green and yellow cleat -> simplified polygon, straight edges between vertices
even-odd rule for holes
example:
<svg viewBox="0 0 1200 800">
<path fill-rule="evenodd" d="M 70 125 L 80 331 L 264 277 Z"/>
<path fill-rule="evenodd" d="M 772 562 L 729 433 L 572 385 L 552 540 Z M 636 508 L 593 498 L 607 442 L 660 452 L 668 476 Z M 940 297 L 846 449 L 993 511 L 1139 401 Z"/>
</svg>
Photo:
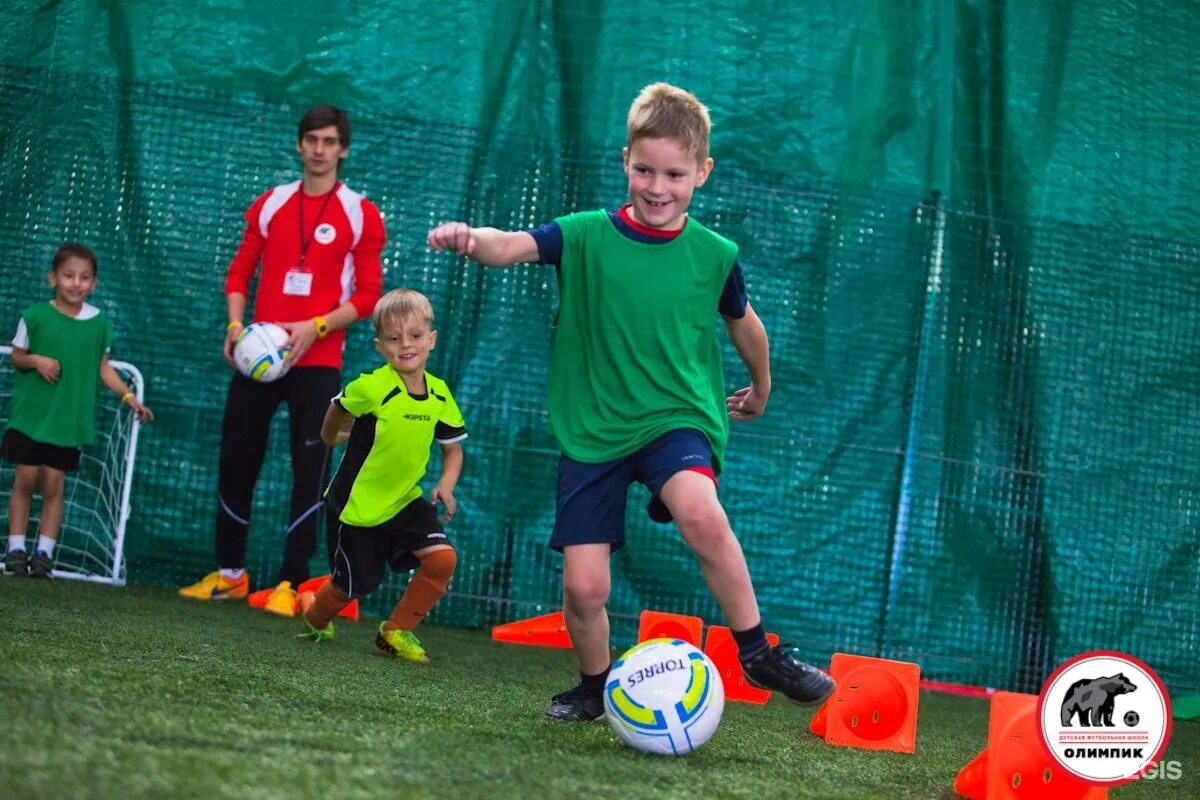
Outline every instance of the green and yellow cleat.
<svg viewBox="0 0 1200 800">
<path fill-rule="evenodd" d="M 307 619 L 304 615 L 300 615 L 304 626 L 304 631 L 294 637 L 300 639 L 306 639 L 316 642 L 331 640 L 335 637 L 335 631 L 334 625 L 331 621 L 325 628 L 321 629 L 315 628 Z"/>
<path fill-rule="evenodd" d="M 427 664 L 430 660 L 420 642 L 412 631 L 400 630 L 385 630 L 386 621 L 380 624 L 377 635 L 375 645 L 380 653 L 414 663 Z"/>
</svg>

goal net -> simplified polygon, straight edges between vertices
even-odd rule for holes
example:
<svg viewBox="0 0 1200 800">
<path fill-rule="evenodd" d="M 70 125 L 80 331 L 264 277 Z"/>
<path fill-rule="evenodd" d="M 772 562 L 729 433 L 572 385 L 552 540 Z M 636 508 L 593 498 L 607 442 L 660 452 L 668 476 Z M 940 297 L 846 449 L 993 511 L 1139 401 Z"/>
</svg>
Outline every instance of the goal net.
<svg viewBox="0 0 1200 800">
<path fill-rule="evenodd" d="M 97 403 L 96 442 L 83 450 L 79 470 L 67 474 L 63 524 L 53 556 L 55 563 L 54 576 L 123 585 L 125 581 L 124 538 L 130 510 L 130 495 L 139 430 L 138 418 L 121 405 L 116 395 L 102 388 Z M 11 346 L 0 346 L 0 426 L 7 426 L 13 392 Z M 112 360 L 112 364 L 140 401 L 143 397 L 144 381 L 138 369 L 129 363 Z M 4 460 L 0 465 L 0 502 L 6 523 L 14 476 L 14 465 Z M 28 549 L 35 547 L 40 521 L 40 490 L 35 496 L 26 535 Z"/>
</svg>

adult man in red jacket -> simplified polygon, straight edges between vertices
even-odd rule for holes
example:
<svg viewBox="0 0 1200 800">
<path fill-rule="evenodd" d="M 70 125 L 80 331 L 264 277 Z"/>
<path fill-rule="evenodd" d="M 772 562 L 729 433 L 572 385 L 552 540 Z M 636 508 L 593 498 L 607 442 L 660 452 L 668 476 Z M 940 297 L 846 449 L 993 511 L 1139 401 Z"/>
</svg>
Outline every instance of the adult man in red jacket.
<svg viewBox="0 0 1200 800">
<path fill-rule="evenodd" d="M 181 596 L 202 600 L 246 598 L 251 584 L 244 565 L 253 491 L 265 456 L 271 419 L 282 402 L 288 403 L 291 459 L 294 473 L 284 558 L 265 610 L 285 617 L 295 614 L 296 586 L 309 577 L 308 562 L 316 551 L 323 491 L 329 464 L 329 450 L 321 440 L 321 424 L 330 399 L 339 392 L 345 328 L 370 314 L 381 293 L 381 252 L 386 234 L 377 206 L 339 181 L 338 169 L 350 146 L 350 126 L 345 112 L 325 104 L 310 108 L 300 121 L 296 148 L 303 166 L 303 179 L 269 189 L 248 208 L 243 241 L 228 270 L 225 287 L 228 321 L 223 357 L 232 365 L 232 345 L 242 330 L 252 276 L 262 265 L 251 320 L 277 323 L 289 333 L 291 369 L 273 383 L 257 383 L 235 371 L 228 392 L 223 421 L 219 463 L 216 550 L 218 569 L 179 591 Z"/>
</svg>

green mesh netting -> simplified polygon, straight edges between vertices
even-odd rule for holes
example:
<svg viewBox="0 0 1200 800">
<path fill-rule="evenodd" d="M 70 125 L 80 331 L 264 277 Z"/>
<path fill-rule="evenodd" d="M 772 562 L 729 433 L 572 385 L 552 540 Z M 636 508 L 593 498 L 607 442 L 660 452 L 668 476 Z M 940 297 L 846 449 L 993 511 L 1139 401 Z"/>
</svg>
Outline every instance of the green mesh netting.
<svg viewBox="0 0 1200 800">
<path fill-rule="evenodd" d="M 223 274 L 240 237 L 244 209 L 265 187 L 295 178 L 294 125 L 308 104 L 329 101 L 350 110 L 354 142 L 342 177 L 381 206 L 389 232 L 384 286 L 412 285 L 432 297 L 441 333 L 430 367 L 450 381 L 472 429 L 454 533 L 462 554 L 459 571 L 434 620 L 480 627 L 558 608 L 561 560 L 544 546 L 552 521 L 556 448 L 548 433 L 543 396 L 556 284 L 549 268 L 485 270 L 425 249 L 427 228 L 448 218 L 515 228 L 624 199 L 619 159 L 627 103 L 645 83 L 665 78 L 693 90 L 713 109 L 715 174 L 696 197 L 693 214 L 741 244 L 750 295 L 772 338 L 775 388 L 767 418 L 735 429 L 721 492 L 756 577 L 766 622 L 817 662 L 840 650 L 920 661 L 926 677 L 1034 691 L 1056 663 L 1087 648 L 1123 649 L 1151 663 L 1175 690 L 1200 690 L 1200 418 L 1197 414 L 1200 271 L 1193 205 L 1200 183 L 1195 147 L 1200 7 L 1185 3 L 820 0 L 780 3 L 449 0 L 417 5 L 376 1 L 311 18 L 289 4 L 9 3 L 0 24 L 0 166 L 1 330 L 13 330 L 19 307 L 45 297 L 43 277 L 56 244 L 77 239 L 96 247 L 102 264 L 96 302 L 111 315 L 119 335 L 114 354 L 141 367 L 158 421 L 143 433 L 127 548 L 131 581 L 175 586 L 211 568 L 218 431 L 228 372 L 220 357 Z M 630 546 L 614 559 L 614 645 L 632 643 L 637 612 L 646 607 L 721 619 L 688 552 L 671 529 L 648 523 L 636 488 L 629 508 Z M 254 507 L 249 569 L 259 583 L 278 569 L 289 477 L 282 411 Z M 348 341 L 346 375 L 375 365 L 368 328 L 359 324 Z M 369 611 L 384 613 L 404 586 L 396 576 L 370 600 Z M 739 386 L 744 373 L 727 347 L 727 383 Z"/>
</svg>

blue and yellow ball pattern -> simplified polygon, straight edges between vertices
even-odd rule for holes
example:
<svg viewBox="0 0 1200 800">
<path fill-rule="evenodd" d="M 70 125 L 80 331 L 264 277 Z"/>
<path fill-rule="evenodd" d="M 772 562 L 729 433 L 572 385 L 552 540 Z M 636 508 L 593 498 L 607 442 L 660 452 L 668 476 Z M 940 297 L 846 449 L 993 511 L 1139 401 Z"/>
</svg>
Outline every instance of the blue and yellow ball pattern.
<svg viewBox="0 0 1200 800">
<path fill-rule="evenodd" d="M 639 643 L 624 654 L 611 668 L 604 693 L 604 699 L 608 721 L 620 739 L 636 749 L 663 755 L 681 755 L 691 752 L 709 739 L 717 728 L 724 706 L 724 689 L 719 673 L 706 655 L 692 645 L 679 639 L 656 639 Z"/>
<path fill-rule="evenodd" d="M 289 365 L 287 359 L 292 350 L 285 345 L 288 338 L 287 332 L 279 326 L 271 323 L 255 322 L 243 329 L 235 341 L 233 349 L 234 360 L 239 371 L 247 377 L 259 382 L 270 382 L 276 380 L 288 371 Z"/>
</svg>

